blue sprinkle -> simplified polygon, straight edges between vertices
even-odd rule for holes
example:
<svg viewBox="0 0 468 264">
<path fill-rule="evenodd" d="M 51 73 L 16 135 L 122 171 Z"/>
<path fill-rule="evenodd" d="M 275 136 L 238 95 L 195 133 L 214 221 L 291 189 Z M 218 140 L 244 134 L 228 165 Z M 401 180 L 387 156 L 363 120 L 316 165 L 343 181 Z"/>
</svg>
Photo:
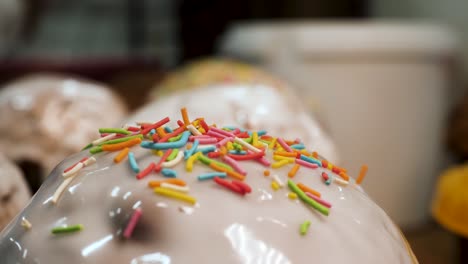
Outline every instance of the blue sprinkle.
<svg viewBox="0 0 468 264">
<path fill-rule="evenodd" d="M 262 136 L 267 134 L 267 131 L 265 130 L 259 130 L 261 131 L 257 131 L 258 136 Z"/>
<path fill-rule="evenodd" d="M 208 173 L 202 174 L 198 176 L 198 180 L 203 181 L 201 180 L 206 180 L 213 179 L 215 177 L 226 178 L 227 176 L 228 175 L 224 172 L 210 172 L 212 173 Z"/>
<path fill-rule="evenodd" d="M 136 173 L 139 173 L 140 171 L 139 167 L 134 156 L 134 153 L 133 152 L 129 152 L 128 154 L 128 158 L 131 169 Z"/>
<path fill-rule="evenodd" d="M 198 147 L 199 143 L 199 141 L 198 140 L 194 140 L 194 142 L 191 148 L 192 149 L 186 150 L 184 152 L 184 160 L 188 160 L 188 158 L 192 156 L 196 151 Z"/>
<path fill-rule="evenodd" d="M 299 150 L 305 149 L 305 148 L 304 144 L 300 143 L 302 144 L 296 144 L 289 146 L 292 148 Z"/>
<path fill-rule="evenodd" d="M 247 130 L 240 128 L 239 128 L 235 126 L 224 126 L 223 129 L 228 129 L 232 131 L 236 129 L 238 129 L 241 131 L 239 132 L 244 132 Z"/>
<path fill-rule="evenodd" d="M 152 149 L 157 150 L 165 150 L 175 148 L 182 148 L 187 142 L 191 133 L 188 131 L 184 131 L 180 140 L 173 142 L 155 143 L 148 141 L 142 142 L 140 146 L 144 148 Z"/>
<path fill-rule="evenodd" d="M 326 185 L 330 185 L 332 180 L 332 176 L 329 176 L 328 180 L 325 181 L 325 183 Z"/>
<path fill-rule="evenodd" d="M 202 149 L 197 149 L 197 151 L 199 151 L 203 153 L 204 154 L 208 154 L 206 153 L 212 152 L 216 150 L 216 147 L 214 146 L 207 146 L 209 147 L 200 148 Z"/>
<path fill-rule="evenodd" d="M 149 133 L 151 137 L 152 136 L 156 133 L 156 130 L 155 129 L 151 129 Z"/>
<path fill-rule="evenodd" d="M 301 154 L 300 159 L 306 161 L 310 163 L 314 163 L 318 165 L 318 166 L 322 166 L 321 162 L 313 158 L 305 156 L 306 155 Z"/>
<path fill-rule="evenodd" d="M 241 155 L 246 155 L 247 153 L 246 151 L 242 150 L 230 150 L 229 152 L 230 154 Z"/>
<path fill-rule="evenodd" d="M 165 177 L 169 178 L 173 178 L 177 177 L 177 172 L 174 170 L 168 168 L 164 168 L 161 170 L 161 174 Z"/>
<path fill-rule="evenodd" d="M 165 132 L 170 133 L 174 132 L 173 131 L 169 126 L 165 126 L 164 128 Z"/>
</svg>

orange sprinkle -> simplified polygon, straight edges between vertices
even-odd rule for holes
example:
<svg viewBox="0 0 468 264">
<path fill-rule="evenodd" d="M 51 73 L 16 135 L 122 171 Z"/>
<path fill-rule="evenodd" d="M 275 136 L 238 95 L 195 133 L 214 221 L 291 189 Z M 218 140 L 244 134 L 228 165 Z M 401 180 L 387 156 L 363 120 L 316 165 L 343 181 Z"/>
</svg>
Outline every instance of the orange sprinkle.
<svg viewBox="0 0 468 264">
<path fill-rule="evenodd" d="M 295 164 L 292 168 L 288 173 L 288 177 L 291 178 L 293 178 L 296 174 L 300 167 L 300 165 L 299 164 Z"/>
<path fill-rule="evenodd" d="M 159 187 L 163 183 L 168 183 L 180 186 L 186 186 L 186 182 L 180 179 L 165 179 L 167 180 L 155 181 L 150 181 L 148 182 L 148 186 L 152 188 Z"/>
<path fill-rule="evenodd" d="M 298 183 L 297 186 L 304 192 L 308 192 L 318 197 L 321 197 L 321 193 L 301 183 Z"/>
<path fill-rule="evenodd" d="M 157 128 L 156 127 L 156 131 L 159 137 L 164 137 L 167 133 L 165 132 L 163 127 L 162 126 Z"/>
<path fill-rule="evenodd" d="M 366 175 L 368 170 L 368 166 L 366 165 L 362 165 L 359 175 L 356 181 L 356 184 L 361 184 L 361 182 L 362 182 Z"/>
<path fill-rule="evenodd" d="M 265 175 L 263 176 L 267 176 L 266 177 L 270 175 L 270 171 L 269 170 L 265 170 L 263 174 Z"/>
<path fill-rule="evenodd" d="M 339 170 L 343 172 L 347 172 L 348 171 L 344 168 L 334 165 L 334 167 L 339 169 Z"/>
<path fill-rule="evenodd" d="M 312 151 L 312 157 L 315 157 L 313 158 L 318 159 L 318 154 L 315 150 L 313 153 Z"/>
<path fill-rule="evenodd" d="M 339 174 L 340 177 L 347 181 L 349 181 L 349 176 L 343 171 L 342 170 Z"/>
<path fill-rule="evenodd" d="M 275 151 L 274 154 L 275 155 L 277 155 L 287 157 L 297 157 L 298 155 L 298 153 L 294 152 L 279 151 Z"/>
<path fill-rule="evenodd" d="M 115 163 L 119 163 L 121 161 L 126 157 L 127 157 L 129 150 L 129 148 L 127 147 L 122 150 L 114 157 L 114 161 Z"/>
<path fill-rule="evenodd" d="M 227 150 L 225 146 L 221 146 L 220 151 L 220 152 L 223 156 L 227 154 Z"/>
<path fill-rule="evenodd" d="M 216 164 L 215 162 L 211 162 L 210 165 L 211 168 L 215 170 L 220 172 L 224 172 L 229 176 L 238 180 L 243 181 L 245 178 L 245 176 L 241 174 L 234 171 L 231 171 L 227 169 Z"/>
<path fill-rule="evenodd" d="M 185 125 L 189 125 L 190 123 L 190 121 L 188 115 L 187 110 L 184 106 L 181 110 L 182 118 Z"/>
<path fill-rule="evenodd" d="M 136 138 L 123 142 L 115 144 L 112 144 L 102 145 L 102 150 L 105 151 L 116 151 L 121 150 L 127 147 L 131 147 L 137 144 L 140 144 L 142 140 L 140 139 L 142 138 Z"/>
<path fill-rule="evenodd" d="M 192 148 L 192 143 L 187 143 L 186 145 L 186 149 L 189 150 Z"/>
</svg>

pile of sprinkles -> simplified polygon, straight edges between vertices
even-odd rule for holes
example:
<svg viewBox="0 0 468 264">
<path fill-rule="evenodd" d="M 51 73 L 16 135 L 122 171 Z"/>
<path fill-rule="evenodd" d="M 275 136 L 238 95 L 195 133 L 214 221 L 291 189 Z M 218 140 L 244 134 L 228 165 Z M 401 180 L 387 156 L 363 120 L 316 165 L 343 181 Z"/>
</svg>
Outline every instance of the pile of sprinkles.
<svg viewBox="0 0 468 264">
<path fill-rule="evenodd" d="M 265 131 L 249 131 L 236 127 L 228 126 L 220 128 L 214 124 L 209 126 L 203 118 L 190 119 L 186 108 L 181 109 L 182 120 L 177 121 L 178 127 L 172 128 L 166 125 L 170 122 L 169 116 L 155 123 L 145 122 L 138 122 L 134 125 L 126 125 L 122 128 L 99 128 L 101 136 L 84 148 L 92 155 L 103 152 L 117 152 L 113 160 L 117 164 L 127 159 L 129 168 L 135 173 L 136 180 L 142 180 L 154 173 L 158 173 L 165 178 L 161 180 L 149 180 L 148 185 L 155 194 L 168 197 L 192 205 L 197 204 L 197 199 L 190 195 L 190 189 L 186 182 L 178 178 L 177 171 L 172 168 L 179 164 L 185 164 L 185 170 L 191 173 L 196 163 L 211 168 L 212 172 L 196 175 L 200 183 L 210 182 L 236 195 L 246 196 L 253 191 L 248 182 L 247 172 L 241 164 L 245 161 L 253 161 L 265 167 L 263 175 L 271 178 L 271 188 L 275 191 L 282 188 L 290 188 L 286 199 L 299 200 L 327 217 L 333 205 L 321 197 L 321 193 L 302 183 L 293 181 L 300 168 L 311 169 L 322 168 L 326 170 L 321 173 L 322 183 L 328 186 L 333 183 L 346 187 L 349 183 L 349 177 L 346 170 L 333 164 L 315 152 L 308 152 L 300 139 L 290 140 L 280 137 L 273 137 Z M 96 162 L 95 156 L 88 156 L 63 171 L 63 181 L 52 196 L 52 203 L 57 204 L 63 192 L 84 167 L 89 166 Z M 145 167 L 141 167 L 132 150 L 137 147 L 146 149 L 161 158 Z M 139 206 L 133 212 L 123 232 L 124 238 L 130 238 L 142 214 L 142 210 Z M 81 231 L 84 227 L 79 224 L 67 227 L 57 227 L 52 230 L 53 235 Z M 290 166 L 287 176 L 287 181 L 282 180 L 274 169 Z M 310 225 L 310 220 L 304 220 L 299 229 L 300 235 L 306 235 Z M 367 166 L 363 165 L 356 181 L 357 185 L 361 184 L 368 170 Z M 271 151 L 273 160 L 269 160 L 265 154 Z M 29 222 L 23 221 L 23 226 L 32 227 Z"/>
</svg>

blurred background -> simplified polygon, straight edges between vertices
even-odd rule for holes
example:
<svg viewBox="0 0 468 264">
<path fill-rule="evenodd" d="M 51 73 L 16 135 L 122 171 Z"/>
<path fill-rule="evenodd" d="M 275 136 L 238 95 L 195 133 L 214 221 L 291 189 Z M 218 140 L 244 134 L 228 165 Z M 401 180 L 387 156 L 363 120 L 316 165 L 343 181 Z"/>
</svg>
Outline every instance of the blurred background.
<svg viewBox="0 0 468 264">
<path fill-rule="evenodd" d="M 105 83 L 121 96 L 130 110 L 135 110 L 146 101 L 145 95 L 171 71 L 190 61 L 213 56 L 234 58 L 267 70 L 289 83 L 301 97 L 311 113 L 316 115 L 336 143 L 342 165 L 356 175 L 362 163 L 369 163 L 369 176 L 364 185 L 367 191 L 403 229 L 421 263 L 467 263 L 468 244 L 463 234 L 468 234 L 468 219 L 460 220 L 455 213 L 442 222 L 463 221 L 467 226 L 439 225 L 431 213 L 431 204 L 439 192 L 437 183 L 448 168 L 462 165 L 468 155 L 467 149 L 468 109 L 465 98 L 468 76 L 466 64 L 468 60 L 468 2 L 460 0 L 439 1 L 435 0 L 232 0 L 93 0 L 71 1 L 45 0 L 0 0 L 0 87 L 31 73 L 59 73 Z M 461 203 L 451 210 L 458 211 L 468 207 Z M 463 200 L 463 194 L 454 200 Z"/>
</svg>

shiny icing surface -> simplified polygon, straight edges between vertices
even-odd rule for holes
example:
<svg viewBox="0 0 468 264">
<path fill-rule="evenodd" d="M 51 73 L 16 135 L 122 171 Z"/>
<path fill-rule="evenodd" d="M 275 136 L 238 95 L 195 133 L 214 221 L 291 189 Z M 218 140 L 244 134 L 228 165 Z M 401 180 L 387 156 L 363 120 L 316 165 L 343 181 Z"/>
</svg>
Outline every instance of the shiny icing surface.
<svg viewBox="0 0 468 264">
<path fill-rule="evenodd" d="M 21 172 L 18 168 L 1 153 L 0 154 L 0 223 L 0 231 L 27 205 L 31 196 L 28 188 Z"/>
<path fill-rule="evenodd" d="M 128 119 L 128 122 L 135 121 L 145 121 L 163 118 L 167 114 L 178 117 L 180 108 L 186 106 L 194 117 L 203 117 L 217 124 L 240 126 L 251 130 L 267 129 L 270 134 L 282 135 L 286 138 L 294 139 L 298 137 L 308 146 L 316 150 L 328 159 L 338 162 L 339 158 L 331 140 L 317 121 L 302 105 L 294 95 L 263 84 L 253 84 L 249 85 L 231 83 L 233 84 L 220 84 L 202 87 L 194 90 L 185 90 L 177 93 L 161 96 L 138 111 Z"/>
<path fill-rule="evenodd" d="M 321 168 L 314 169 L 301 167 L 293 179 L 321 192 L 323 198 L 332 204 L 329 216 L 322 215 L 301 201 L 289 199 L 287 186 L 274 191 L 270 186 L 274 174 L 285 182 L 292 163 L 277 169 L 269 168 L 272 174 L 266 178 L 263 174 L 265 167 L 254 161 L 242 161 L 242 167 L 248 172 L 245 182 L 252 187 L 252 192 L 244 196 L 232 192 L 210 181 L 198 181 L 196 176 L 213 170 L 197 161 L 192 172 L 186 172 L 185 161 L 176 165 L 177 177 L 186 181 L 190 189 L 189 194 L 198 200 L 194 205 L 155 194 L 147 185 L 149 180 L 160 180 L 165 178 L 159 173 L 153 172 L 145 178 L 137 180 L 126 159 L 117 165 L 112 161 L 117 153 L 102 153 L 95 155 L 97 162 L 82 169 L 65 191 L 57 204 L 51 202 L 54 192 L 63 181 L 62 171 L 89 154 L 87 150 L 62 161 L 53 171 L 32 201 L 0 235 L 0 254 L 4 263 L 214 263 L 417 263 L 400 232 L 387 215 L 350 179 L 349 185 L 343 186 L 337 184 L 325 185 L 320 177 L 322 170 L 334 176 L 332 172 Z M 152 162 L 158 162 L 160 158 L 148 150 L 136 146 L 131 149 L 142 169 Z M 122 233 L 132 214 L 138 207 L 143 213 L 130 239 L 123 238 Z M 84 229 L 76 233 L 53 235 L 50 230 L 56 226 L 82 224 Z M 299 235 L 299 226 L 305 221 L 310 221 L 311 225 L 306 235 Z M 19 225 L 23 217 L 31 221 L 32 227 L 29 231 Z M 272 159 L 270 150 L 266 155 L 268 159 Z"/>
<path fill-rule="evenodd" d="M 101 126 L 113 126 L 119 123 L 126 114 L 126 110 L 121 100 L 106 87 L 89 81 L 54 75 L 44 74 L 40 75 L 34 75 L 15 81 L 0 89 L 0 135 L 0 147 L 11 160 L 27 160 L 39 163 L 43 167 L 45 176 L 65 157 L 77 152 L 92 139 L 98 136 L 95 128 Z M 59 139 L 61 144 L 57 144 Z"/>
</svg>

